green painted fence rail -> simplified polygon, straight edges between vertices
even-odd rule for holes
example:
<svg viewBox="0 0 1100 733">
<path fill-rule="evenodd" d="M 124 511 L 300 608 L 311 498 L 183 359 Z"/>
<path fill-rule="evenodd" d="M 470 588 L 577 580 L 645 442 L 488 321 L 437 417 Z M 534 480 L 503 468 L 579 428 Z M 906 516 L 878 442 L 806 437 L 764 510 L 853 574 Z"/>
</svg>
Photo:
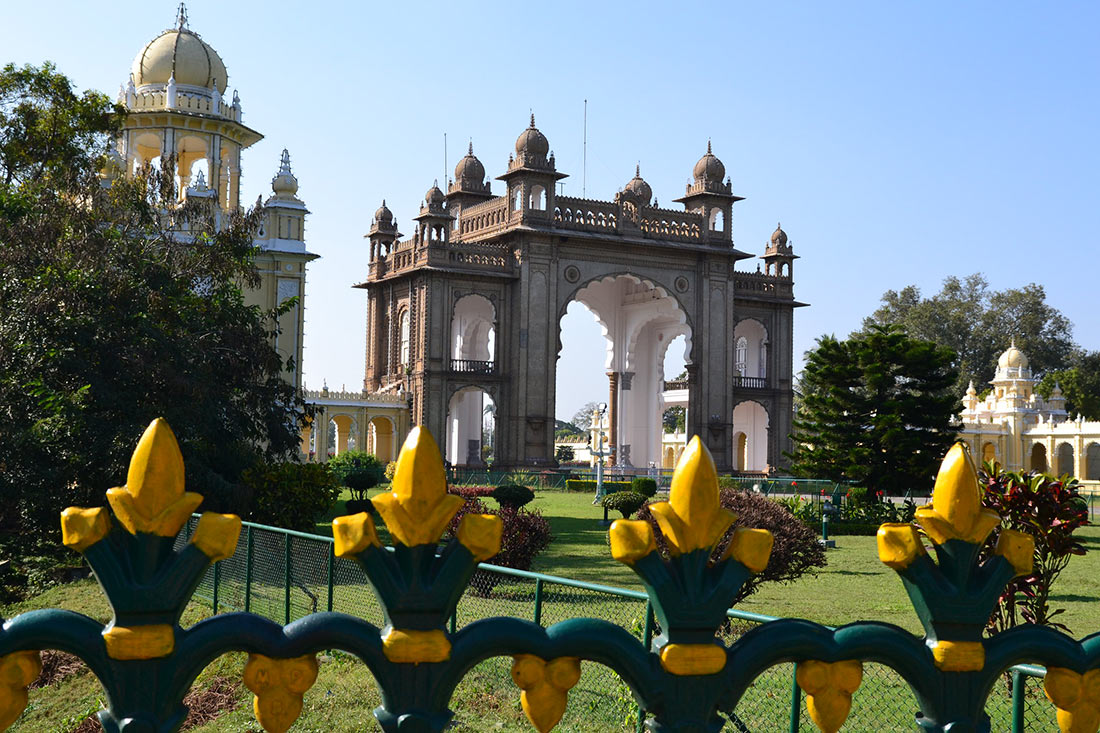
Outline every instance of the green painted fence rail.
<svg viewBox="0 0 1100 733">
<path fill-rule="evenodd" d="M 233 557 L 215 564 L 204 576 L 193 597 L 211 604 L 212 613 L 257 609 L 251 597 L 255 545 L 270 547 L 283 554 L 283 567 L 268 569 L 268 574 L 283 578 L 281 602 L 271 605 L 269 596 L 260 614 L 285 624 L 315 611 L 310 594 L 324 594 L 326 611 L 339 611 L 370 620 L 381 620 L 381 612 L 364 578 L 357 578 L 358 567 L 349 561 L 335 558 L 333 538 L 244 521 L 242 539 L 234 558 L 242 554 L 244 563 L 235 563 Z M 654 634 L 653 611 L 645 592 L 482 563 L 478 565 L 479 571 L 531 584 L 529 618 L 543 626 L 544 606 L 554 587 L 582 590 L 590 598 L 619 599 L 636 603 L 636 607 L 578 600 L 568 602 L 589 615 L 594 604 L 610 611 L 601 617 L 628 627 L 641 607 L 644 620 L 641 637 L 648 646 Z M 1005 706 L 1001 719 L 1011 721 L 1011 733 L 1052 730 L 1053 712 L 1033 683 L 1045 676 L 1045 669 L 1034 665 L 1016 665 L 1011 669 L 1013 694 L 1002 701 Z M 782 725 L 782 730 L 796 732 L 804 728 L 805 697 L 795 680 L 796 666 L 789 664 L 788 679 L 789 701 L 776 700 L 768 690 L 758 695 L 748 692 L 739 705 L 766 711 L 762 718 L 765 725 Z M 886 714 L 880 721 L 897 723 L 902 731 L 911 729 L 912 708 L 889 698 L 870 703 L 874 711 Z M 494 599 L 467 593 L 458 608 L 471 611 L 465 621 L 491 617 Z M 731 608 L 727 612 L 727 618 L 756 625 L 779 621 L 779 617 Z M 877 685 L 892 689 L 886 668 L 876 668 L 860 690 L 871 699 Z M 594 686 L 603 686 L 605 697 L 615 686 L 614 674 L 592 674 Z M 193 531 L 199 515 L 194 515 L 176 542 L 182 547 Z M 726 728 L 761 733 L 769 728 L 738 727 L 730 722 Z M 285 548 L 294 541 L 295 552 L 290 556 L 291 570 L 287 571 Z M 455 633 L 459 627 L 457 613 L 448 620 L 449 631 Z M 641 733 L 646 712 L 639 710 L 637 731 Z M 351 590 L 354 585 L 361 593 L 341 593 L 337 604 L 337 589 Z M 313 580 L 320 580 L 321 567 L 325 568 L 322 586 L 314 587 Z M 478 609 L 484 609 L 485 616 L 478 616 Z M 1025 694 L 1031 681 L 1031 696 Z"/>
<path fill-rule="evenodd" d="M 46 609 L 23 612 L 0 625 L 0 730 L 16 720 L 28 704 L 27 687 L 38 677 L 44 648 L 79 656 L 103 686 L 107 706 L 97 714 L 105 733 L 176 733 L 189 714 L 182 700 L 211 661 L 229 652 L 245 652 L 244 685 L 255 694 L 253 712 L 267 733 L 284 733 L 297 721 L 305 694 L 317 679 L 320 651 L 350 653 L 368 669 L 382 699 L 373 716 L 384 733 L 441 733 L 453 724 L 452 697 L 475 692 L 465 686 L 475 669 L 495 669 L 519 688 L 523 711 L 539 733 L 549 733 L 570 711 L 571 701 L 583 700 L 582 720 L 610 730 L 633 725 L 652 733 L 700 733 L 809 730 L 807 721 L 826 733 L 879 733 L 906 729 L 929 733 L 983 733 L 1030 730 L 1096 731 L 1100 714 L 1100 633 L 1077 640 L 1053 628 L 1023 625 L 986 637 L 984 627 L 1009 580 L 1033 571 L 1034 539 L 1000 525 L 1000 516 L 982 508 L 974 463 L 961 443 L 950 448 L 935 481 L 932 502 L 917 509 L 914 523 L 883 523 L 876 536 L 879 559 L 897 573 L 924 630 L 923 638 L 891 624 L 863 620 L 835 628 L 804 620 L 745 613 L 729 607 L 750 576 L 767 568 L 774 538 L 766 530 L 742 526 L 721 506 L 715 465 L 700 436 L 694 437 L 678 463 L 667 500 L 649 504 L 669 554 L 658 553 L 654 526 L 639 520 L 617 520 L 609 530 L 610 554 L 638 575 L 645 593 L 483 565 L 500 551 L 503 522 L 495 515 L 464 514 L 452 539 L 440 541 L 464 500 L 449 493 L 439 447 L 423 428 L 412 429 L 399 457 L 391 490 L 371 500 L 393 543 L 383 547 L 373 517 L 365 513 L 334 519 L 333 539 L 242 524 L 239 517 L 208 512 L 192 517 L 203 497 L 185 490 L 183 458 L 168 424 L 156 419 L 138 442 L 124 486 L 106 490 L 109 507 L 67 508 L 61 515 L 62 541 L 88 561 L 113 612 L 108 624 L 69 610 Z M 215 613 L 187 628 L 180 627 L 180 617 L 198 593 Z M 981 551 L 995 530 L 996 541 L 986 556 Z M 1053 705 L 1041 701 L 1037 680 Z"/>
</svg>

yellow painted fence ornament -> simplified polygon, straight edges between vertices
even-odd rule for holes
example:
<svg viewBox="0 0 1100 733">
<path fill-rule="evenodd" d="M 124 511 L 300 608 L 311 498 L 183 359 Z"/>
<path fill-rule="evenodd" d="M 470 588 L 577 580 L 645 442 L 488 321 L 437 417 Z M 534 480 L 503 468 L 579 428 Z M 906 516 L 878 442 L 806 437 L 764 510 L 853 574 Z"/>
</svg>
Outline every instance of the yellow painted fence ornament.
<svg viewBox="0 0 1100 733">
<path fill-rule="evenodd" d="M 698 436 L 694 436 L 680 458 L 673 475 L 669 501 L 654 503 L 649 507 L 669 545 L 670 554 L 676 556 L 698 550 L 711 550 L 736 519 L 736 515 L 720 505 L 716 468 L 713 459 Z"/>
<path fill-rule="evenodd" d="M 934 543 L 942 544 L 954 538 L 977 544 L 981 544 L 1001 520 L 996 512 L 982 508 L 976 468 L 964 444 L 956 442 L 948 452 L 942 463 L 934 484 L 932 503 L 916 509 L 916 518 Z"/>
<path fill-rule="evenodd" d="M 28 703 L 27 687 L 38 677 L 42 670 L 40 654 L 36 651 L 19 651 L 0 657 L 0 730 L 4 730 L 14 723 L 26 707 Z"/>
<path fill-rule="evenodd" d="M 298 718 L 303 706 L 303 694 L 315 683 L 318 672 L 318 662 L 312 654 L 290 659 L 276 659 L 258 654 L 250 654 L 243 676 L 246 687 L 254 693 L 254 713 L 257 720 L 267 733 L 285 733 Z"/>
<path fill-rule="evenodd" d="M 807 709 L 812 720 L 823 733 L 836 733 L 847 719 L 851 709 L 852 695 L 860 686 L 863 673 L 862 663 L 857 660 L 846 660 L 833 663 L 818 661 L 808 661 L 800 663 L 797 668 L 796 679 L 798 685 L 807 695 Z"/>
<path fill-rule="evenodd" d="M 548 733 L 560 720 L 566 709 L 568 691 L 580 680 L 580 659 L 573 657 L 561 657 L 548 662 L 534 655 L 522 654 L 514 658 L 511 674 L 514 682 L 522 690 L 521 703 L 526 716 L 539 733 Z"/>
</svg>

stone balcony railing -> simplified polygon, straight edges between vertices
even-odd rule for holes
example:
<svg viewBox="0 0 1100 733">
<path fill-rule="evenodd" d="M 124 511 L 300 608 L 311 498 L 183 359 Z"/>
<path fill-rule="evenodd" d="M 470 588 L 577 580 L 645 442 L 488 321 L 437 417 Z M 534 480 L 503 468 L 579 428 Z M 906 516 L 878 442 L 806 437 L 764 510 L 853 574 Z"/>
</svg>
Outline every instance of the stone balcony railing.
<svg viewBox="0 0 1100 733">
<path fill-rule="evenodd" d="M 779 298 L 793 298 L 793 281 L 788 278 L 784 278 L 758 273 L 736 272 L 734 282 L 735 296 L 761 296 Z"/>
</svg>

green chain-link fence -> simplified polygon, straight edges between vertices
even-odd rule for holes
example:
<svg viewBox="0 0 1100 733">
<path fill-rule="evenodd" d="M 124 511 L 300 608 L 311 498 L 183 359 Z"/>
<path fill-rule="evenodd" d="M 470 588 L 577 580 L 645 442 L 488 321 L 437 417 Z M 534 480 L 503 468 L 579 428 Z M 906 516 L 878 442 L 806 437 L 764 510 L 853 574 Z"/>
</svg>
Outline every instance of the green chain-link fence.
<svg viewBox="0 0 1100 733">
<path fill-rule="evenodd" d="M 235 554 L 207 571 L 194 597 L 211 604 L 212 611 L 250 611 L 284 624 L 317 611 L 342 611 L 381 626 L 383 613 L 362 569 L 352 561 L 334 557 L 332 539 L 245 522 Z M 458 606 L 451 628 L 459 628 L 479 619 L 497 616 L 525 617 L 545 626 L 579 616 L 603 619 L 631 631 L 647 642 L 657 631 L 645 593 L 482 564 Z M 806 712 L 805 698 L 794 683 L 795 664 L 780 664 L 758 677 L 733 711 L 721 711 L 728 722 L 722 730 L 740 733 L 816 731 Z M 594 663 L 583 663 L 580 682 L 571 692 L 562 727 L 571 730 L 640 730 L 640 715 L 626 684 L 610 669 Z M 887 666 L 865 663 L 863 683 L 855 694 L 845 733 L 912 732 L 916 701 L 902 678 Z M 1021 664 L 1011 675 L 1020 692 L 1013 696 L 1010 682 L 994 687 L 987 706 L 994 731 L 1057 731 L 1054 708 L 1045 699 L 1042 688 L 1043 668 Z M 514 695 L 509 659 L 491 659 L 480 664 L 463 681 L 454 694 L 470 696 L 484 693 Z M 727 641 L 774 618 L 730 609 Z M 192 517 L 176 543 L 186 542 L 198 520 Z"/>
</svg>

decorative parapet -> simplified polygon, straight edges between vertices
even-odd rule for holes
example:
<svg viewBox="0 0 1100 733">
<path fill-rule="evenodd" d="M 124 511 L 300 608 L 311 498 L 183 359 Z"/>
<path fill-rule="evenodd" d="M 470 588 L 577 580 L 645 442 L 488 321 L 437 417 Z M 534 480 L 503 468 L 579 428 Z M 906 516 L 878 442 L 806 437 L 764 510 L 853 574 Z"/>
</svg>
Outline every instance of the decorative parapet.
<svg viewBox="0 0 1100 733">
<path fill-rule="evenodd" d="M 383 548 L 373 515 L 362 513 L 333 521 L 334 554 L 360 563 L 384 611 L 383 628 L 345 614 L 316 613 L 284 626 L 249 613 L 223 613 L 183 629 L 178 620 L 201 575 L 213 564 L 234 554 L 241 525 L 236 516 L 204 513 L 189 541 L 177 547 L 176 531 L 202 498 L 186 490 L 182 457 L 169 427 L 160 419 L 151 424 L 135 450 L 125 486 L 108 491 L 109 508 L 68 508 L 62 515 L 63 542 L 86 558 L 110 603 L 113 616 L 106 626 L 78 613 L 53 609 L 32 611 L 7 620 L 0 629 L 0 728 L 15 721 L 27 703 L 26 688 L 39 672 L 39 649 L 60 649 L 81 657 L 104 686 L 108 708 L 98 714 L 106 733 L 175 733 L 188 713 L 181 702 L 200 671 L 215 657 L 234 650 L 250 655 L 242 673 L 264 730 L 282 733 L 292 726 L 317 675 L 316 652 L 337 648 L 358 657 L 371 671 L 384 701 L 373 713 L 385 733 L 442 733 L 451 723 L 450 699 L 466 672 L 489 657 L 513 657 L 512 674 L 529 720 L 542 733 L 557 725 L 584 662 L 606 665 L 618 674 L 651 717 L 646 726 L 651 733 L 713 733 L 723 726 L 717 710 L 732 710 L 757 676 L 776 664 L 796 661 L 810 716 L 821 731 L 836 733 L 848 718 L 865 661 L 888 665 L 910 686 L 920 707 L 913 724 L 924 733 L 990 733 L 984 700 L 1007 669 L 1024 662 L 1047 664 L 1046 688 L 1063 731 L 1095 731 L 1099 723 L 1100 635 L 1079 641 L 1048 627 L 1025 626 L 983 638 L 984 622 L 1009 579 L 1031 571 L 1033 545 L 1030 536 L 998 527 L 999 517 L 983 508 L 973 463 L 962 446 L 952 447 L 937 477 L 931 504 L 918 509 L 916 525 L 884 524 L 878 537 L 880 559 L 898 573 L 925 629 L 924 639 L 887 624 L 858 622 L 836 629 L 797 619 L 779 619 L 759 626 L 727 645 L 717 633 L 741 584 L 768 566 L 772 539 L 766 531 L 737 525 L 737 518 L 720 505 L 714 460 L 696 435 L 675 469 L 668 501 L 650 505 L 657 524 L 621 519 L 610 528 L 611 554 L 641 576 L 661 633 L 648 645 L 615 624 L 592 618 L 573 618 L 546 628 L 517 618 L 485 618 L 456 630 L 448 624 L 478 563 L 499 551 L 502 521 L 493 515 L 465 514 L 453 538 L 441 540 L 464 500 L 447 492 L 442 456 L 426 430 L 415 428 L 402 448 L 391 490 L 372 500 L 393 544 Z M 980 551 L 991 532 L 999 532 L 991 553 L 983 558 Z M 665 538 L 667 557 L 657 549 L 655 531 Z"/>
<path fill-rule="evenodd" d="M 793 282 L 788 278 L 779 277 L 758 273 L 736 272 L 734 276 L 735 297 L 759 297 L 793 299 Z"/>
</svg>

